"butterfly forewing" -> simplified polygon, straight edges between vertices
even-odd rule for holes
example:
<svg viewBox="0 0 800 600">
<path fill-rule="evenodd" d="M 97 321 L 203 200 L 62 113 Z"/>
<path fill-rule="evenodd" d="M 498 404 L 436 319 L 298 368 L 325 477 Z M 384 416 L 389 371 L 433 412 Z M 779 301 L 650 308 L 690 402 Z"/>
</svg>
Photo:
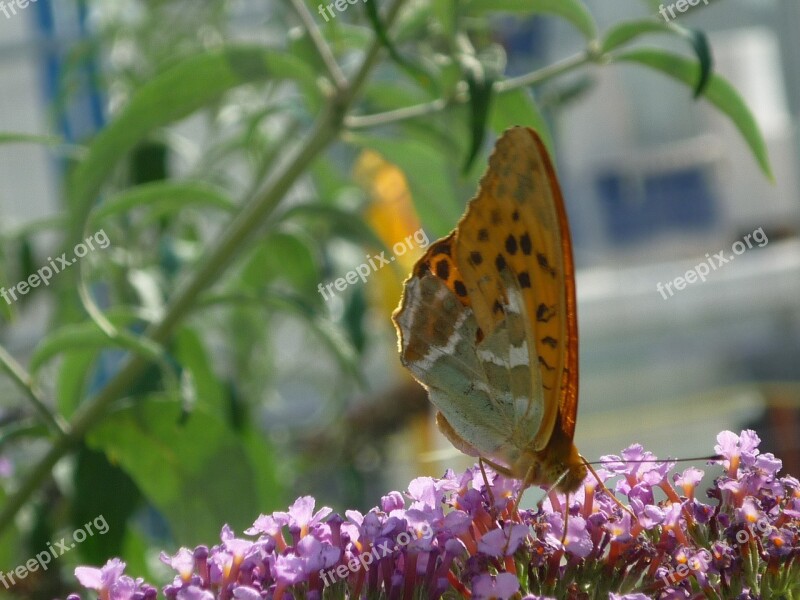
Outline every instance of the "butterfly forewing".
<svg viewBox="0 0 800 600">
<path fill-rule="evenodd" d="M 453 233 L 431 246 L 415 267 L 395 317 L 401 340 L 401 358 L 417 378 L 431 390 L 431 398 L 443 414 L 440 426 L 458 448 L 460 440 L 485 456 L 512 464 L 524 449 L 539 451 L 546 447 L 557 422 L 571 442 L 577 406 L 577 334 L 571 249 L 562 198 L 546 151 L 533 130 L 513 127 L 499 139 L 477 194 Z M 460 327 L 453 329 L 439 302 L 459 303 Z M 433 278 L 449 293 L 438 292 L 423 301 L 421 282 Z M 472 379 L 466 386 L 445 387 L 458 370 Z M 416 313 L 427 310 L 441 317 L 436 327 Z"/>
</svg>

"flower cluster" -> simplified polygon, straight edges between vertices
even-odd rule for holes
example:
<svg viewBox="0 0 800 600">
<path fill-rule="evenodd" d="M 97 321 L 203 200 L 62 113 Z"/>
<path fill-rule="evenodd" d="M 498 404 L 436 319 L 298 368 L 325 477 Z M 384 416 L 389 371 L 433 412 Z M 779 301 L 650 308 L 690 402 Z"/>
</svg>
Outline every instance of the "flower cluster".
<svg viewBox="0 0 800 600">
<path fill-rule="evenodd" d="M 781 464 L 772 454 L 758 452 L 758 436 L 750 430 L 740 433 L 720 432 L 715 450 L 725 471 L 706 492 L 709 503 L 701 502 L 696 492 L 704 472 L 692 468 L 670 475 L 674 462 L 660 462 L 636 444 L 616 456 L 605 457 L 597 477 L 610 485 L 616 477 L 615 491 L 628 502 L 623 506 L 613 500 L 593 476 L 587 478 L 582 489 L 568 497 L 551 490 L 537 510 L 517 511 L 514 506 L 520 483 L 476 466 L 459 475 L 448 471 L 442 479 L 419 478 L 412 481 L 406 494 L 391 492 L 367 515 L 348 510 L 343 518 L 325 507 L 315 512 L 315 499 L 301 496 L 288 511 L 260 516 L 245 533 L 250 539 L 239 538 L 225 525 L 219 545 L 184 549 L 160 558 L 178 574 L 161 592 L 168 600 L 273 600 L 359 597 L 400 599 L 464 596 L 475 600 L 521 598 L 603 598 L 636 600 L 686 598 L 739 598 L 796 597 L 800 592 L 800 482 L 791 476 L 777 477 Z M 99 600 L 150 600 L 159 597 L 157 589 L 123 574 L 125 565 L 116 558 L 100 569 L 81 567 L 74 573 L 84 587 L 98 591 Z"/>
</svg>

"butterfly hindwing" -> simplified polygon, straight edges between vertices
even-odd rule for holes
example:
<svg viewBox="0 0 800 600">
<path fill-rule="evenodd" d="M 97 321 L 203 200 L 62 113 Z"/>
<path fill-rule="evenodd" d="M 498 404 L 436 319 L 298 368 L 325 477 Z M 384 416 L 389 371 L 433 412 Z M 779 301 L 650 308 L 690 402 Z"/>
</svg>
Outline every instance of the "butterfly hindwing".
<svg viewBox="0 0 800 600">
<path fill-rule="evenodd" d="M 503 412 L 492 410 L 492 396 L 491 385 L 476 353 L 475 341 L 477 327 L 471 308 L 463 305 L 442 279 L 428 273 L 420 277 L 414 277 L 406 283 L 401 310 L 394 317 L 400 333 L 401 359 L 417 379 L 427 387 L 431 400 L 457 434 L 485 456 L 497 455 L 498 449 L 508 444 L 508 423 Z M 476 421 L 475 414 L 480 414 L 485 417 Z"/>
</svg>

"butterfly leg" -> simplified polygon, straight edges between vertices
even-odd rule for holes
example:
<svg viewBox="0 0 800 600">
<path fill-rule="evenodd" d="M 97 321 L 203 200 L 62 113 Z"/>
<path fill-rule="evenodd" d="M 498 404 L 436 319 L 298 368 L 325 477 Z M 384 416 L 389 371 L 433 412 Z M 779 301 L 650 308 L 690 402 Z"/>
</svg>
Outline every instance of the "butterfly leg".
<svg viewBox="0 0 800 600">
<path fill-rule="evenodd" d="M 493 508 L 495 506 L 494 499 L 489 488 L 488 480 L 485 473 L 483 465 L 485 464 L 490 466 L 495 471 L 509 478 L 514 478 L 514 475 L 512 471 L 506 467 L 486 458 L 480 457 L 479 462 L 481 467 L 492 504 Z M 520 492 L 516 500 L 512 506 L 511 514 L 514 514 L 517 510 L 522 493 L 527 487 L 523 482 L 523 488 Z"/>
<path fill-rule="evenodd" d="M 635 519 L 637 518 L 630 508 L 624 505 L 605 485 L 590 463 L 581 455 L 580 457 L 584 464 L 599 484 L 600 489 L 602 489 L 623 511 L 627 512 Z"/>
<path fill-rule="evenodd" d="M 494 497 L 491 488 L 484 466 L 485 460 L 481 457 L 479 460 L 479 466 L 483 477 L 485 488 L 487 492 L 491 506 L 491 510 L 493 519 L 497 520 L 496 509 L 496 505 Z"/>
</svg>

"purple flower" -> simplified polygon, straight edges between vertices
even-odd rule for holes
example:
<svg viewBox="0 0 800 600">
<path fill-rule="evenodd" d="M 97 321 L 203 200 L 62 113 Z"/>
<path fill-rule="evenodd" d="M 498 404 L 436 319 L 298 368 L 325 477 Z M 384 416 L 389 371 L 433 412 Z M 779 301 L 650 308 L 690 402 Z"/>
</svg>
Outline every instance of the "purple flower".
<svg viewBox="0 0 800 600">
<path fill-rule="evenodd" d="M 694 498 L 694 492 L 696 487 L 700 482 L 704 474 L 702 470 L 692 467 L 685 469 L 681 474 L 676 474 L 673 479 L 676 486 L 681 489 L 683 495 L 689 498 Z"/>
<path fill-rule="evenodd" d="M 279 582 L 290 585 L 306 580 L 313 573 L 317 573 L 321 570 L 336 565 L 341 555 L 341 550 L 319 541 L 312 536 L 305 536 L 297 545 L 296 552 L 290 552 L 285 555 L 278 556 L 275 565 L 276 577 Z"/>
<path fill-rule="evenodd" d="M 747 466 L 754 464 L 756 455 L 758 454 L 758 446 L 761 440 L 753 430 L 743 430 L 739 436 L 729 431 L 724 431 L 717 435 L 717 443 L 714 448 L 715 452 L 723 457 L 723 464 L 731 477 L 734 477 L 738 469 L 740 462 Z"/>
<path fill-rule="evenodd" d="M 519 581 L 516 575 L 509 573 L 500 573 L 494 577 L 490 575 L 481 575 L 474 579 L 472 583 L 472 596 L 473 600 L 507 600 L 519 591 L 520 585 Z"/>
<path fill-rule="evenodd" d="M 300 532 L 300 537 L 304 537 L 308 532 L 309 529 L 317 525 L 327 516 L 332 512 L 331 508 L 325 507 L 321 508 L 318 512 L 314 513 L 315 503 L 315 499 L 310 496 L 304 496 L 297 499 L 287 512 L 278 512 L 274 513 L 276 519 L 283 520 L 288 524 L 290 528 L 297 528 Z"/>
<path fill-rule="evenodd" d="M 689 468 L 674 476 L 671 462 L 659 462 L 639 445 L 630 446 L 598 472 L 603 480 L 628 494 L 629 513 L 621 509 L 589 479 L 575 494 L 548 493 L 538 510 L 517 511 L 511 502 L 520 483 L 487 470 L 486 479 L 477 466 L 457 475 L 449 470 L 442 479 L 420 477 L 409 483 L 410 508 L 406 509 L 403 495 L 392 491 L 368 512 L 346 511 L 347 520 L 325 508 L 314 513 L 315 499 L 301 496 L 288 511 L 260 516 L 246 534 L 258 540 L 237 538 L 229 527 L 223 527 L 218 545 L 161 554 L 161 560 L 179 573 L 162 591 L 166 600 L 321 600 L 331 584 L 352 597 L 399 599 L 405 595 L 439 598 L 459 595 L 502 600 L 515 596 L 533 600 L 548 594 L 563 598 L 613 582 L 625 582 L 626 596 L 612 588 L 611 598 L 638 600 L 648 598 L 729 597 L 730 589 L 743 598 L 756 598 L 759 589 L 777 593 L 800 592 L 797 557 L 800 553 L 800 482 L 791 476 L 777 477 L 781 464 L 771 453 L 759 454 L 757 435 L 746 430 L 739 435 L 722 431 L 717 446 L 729 468 L 700 494 L 701 470 Z M 156 600 L 157 590 L 124 575 L 125 564 L 115 559 L 101 568 L 79 567 L 75 574 L 85 587 L 98 591 L 99 600 Z M 287 528 L 291 535 L 289 545 L 283 537 Z"/>
<path fill-rule="evenodd" d="M 193 572 L 195 564 L 194 554 L 188 548 L 180 548 L 175 555 L 171 557 L 164 552 L 160 552 L 160 561 L 176 570 L 181 580 L 185 583 L 189 581 Z"/>
<path fill-rule="evenodd" d="M 74 573 L 79 582 L 88 589 L 97 590 L 100 600 L 131 600 L 141 587 L 142 580 L 135 580 L 123 574 L 126 564 L 116 558 L 108 561 L 105 566 L 99 569 L 90 567 L 77 567 Z"/>
<path fill-rule="evenodd" d="M 204 590 L 196 586 L 189 586 L 178 591 L 176 596 L 177 600 L 215 600 L 214 596 L 210 591 Z"/>
<path fill-rule="evenodd" d="M 481 538 L 478 543 L 478 550 L 490 556 L 497 557 L 509 556 L 514 554 L 520 546 L 528 534 L 528 527 L 520 524 L 507 523 L 503 525 L 503 529 L 495 529 L 490 531 Z"/>
</svg>

